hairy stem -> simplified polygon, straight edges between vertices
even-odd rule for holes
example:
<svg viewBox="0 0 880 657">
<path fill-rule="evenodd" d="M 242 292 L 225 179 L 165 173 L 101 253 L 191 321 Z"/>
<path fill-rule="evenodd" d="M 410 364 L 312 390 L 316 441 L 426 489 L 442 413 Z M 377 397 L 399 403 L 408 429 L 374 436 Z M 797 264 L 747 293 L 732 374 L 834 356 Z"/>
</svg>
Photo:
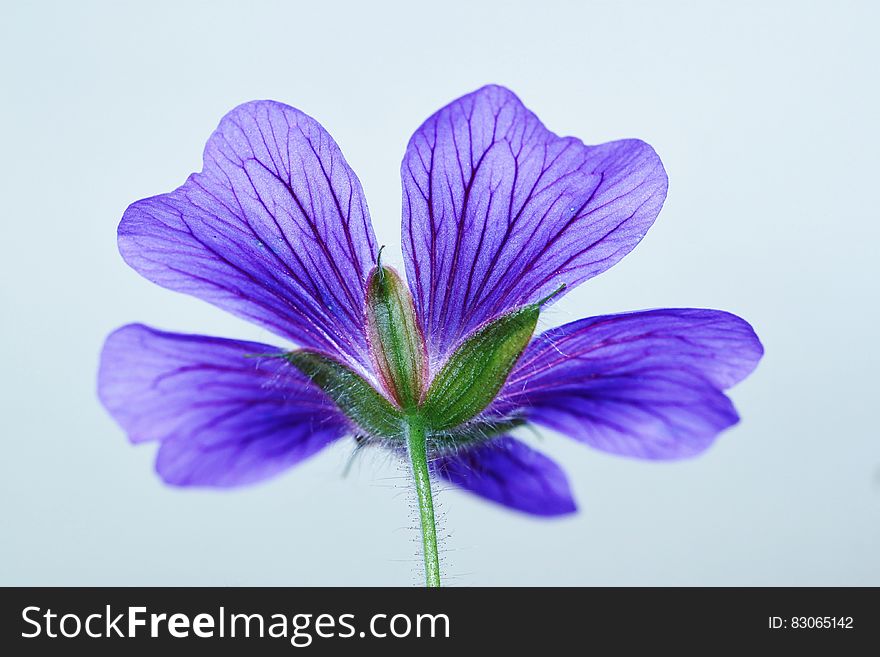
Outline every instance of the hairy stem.
<svg viewBox="0 0 880 657">
<path fill-rule="evenodd" d="M 411 464 L 418 500 L 423 549 L 426 587 L 440 587 L 440 574 L 438 548 L 430 476 L 428 465 L 425 427 L 422 419 L 416 416 L 409 416 L 407 423 L 407 448 Z"/>
</svg>

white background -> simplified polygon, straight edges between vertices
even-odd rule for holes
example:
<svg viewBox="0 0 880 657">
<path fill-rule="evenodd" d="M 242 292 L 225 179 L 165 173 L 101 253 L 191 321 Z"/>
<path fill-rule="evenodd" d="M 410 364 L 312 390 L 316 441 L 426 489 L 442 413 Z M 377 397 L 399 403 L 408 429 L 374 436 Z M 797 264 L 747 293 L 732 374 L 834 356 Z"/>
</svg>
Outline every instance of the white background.
<svg viewBox="0 0 880 657">
<path fill-rule="evenodd" d="M 4 3 L 0 27 L 2 157 L 0 161 L 0 309 L 0 584 L 408 585 L 421 579 L 405 470 L 378 454 L 360 461 L 347 480 L 340 476 L 352 446 L 345 442 L 267 484 L 223 493 L 166 488 L 152 472 L 153 446 L 132 447 L 95 400 L 95 372 L 103 336 L 121 324 L 139 320 L 164 329 L 279 341 L 203 302 L 158 288 L 125 267 L 115 248 L 115 226 L 129 202 L 174 188 L 199 167 L 202 144 L 226 110 L 249 99 L 271 98 L 294 105 L 320 120 L 340 144 L 365 188 L 379 239 L 399 265 L 399 163 L 411 132 L 438 107 L 489 81 L 508 85 L 555 131 L 593 142 L 640 136 L 657 148 L 671 177 L 667 205 L 644 242 L 619 265 L 571 293 L 544 318 L 551 325 L 591 314 L 668 306 L 712 307 L 734 311 L 754 324 L 768 351 L 757 372 L 732 393 L 744 420 L 701 458 L 679 463 L 649 463 L 609 456 L 548 432 L 528 439 L 564 464 L 582 511 L 572 518 L 544 522 L 517 515 L 455 491 L 440 492 L 445 574 L 449 584 L 672 584 L 677 585 L 880 584 L 880 444 L 878 440 L 878 183 L 877 4 L 870 2 L 350 2 L 60 2 Z"/>
</svg>

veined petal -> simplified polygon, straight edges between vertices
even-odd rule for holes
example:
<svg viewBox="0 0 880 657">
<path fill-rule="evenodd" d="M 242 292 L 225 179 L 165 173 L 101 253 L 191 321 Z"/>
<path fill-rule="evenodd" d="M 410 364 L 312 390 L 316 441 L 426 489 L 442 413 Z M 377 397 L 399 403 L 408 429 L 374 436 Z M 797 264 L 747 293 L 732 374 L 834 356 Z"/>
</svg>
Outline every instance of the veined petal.
<svg viewBox="0 0 880 657">
<path fill-rule="evenodd" d="M 519 511 L 542 516 L 554 516 L 576 512 L 576 506 L 564 473 L 555 462 L 512 437 L 505 436 L 490 442 L 482 442 L 471 448 L 438 457 L 433 464 L 434 470 L 441 477 L 477 495 Z"/>
<path fill-rule="evenodd" d="M 164 480 L 170 484 L 225 487 L 251 483 L 272 476 L 310 456 L 348 431 L 348 424 L 330 400 L 284 359 L 270 356 L 283 353 L 276 348 L 257 343 L 163 332 L 141 325 L 127 325 L 110 334 L 103 349 L 98 380 L 100 400 L 134 443 L 152 440 L 162 442 L 155 467 Z"/>
<path fill-rule="evenodd" d="M 258 101 L 241 105 L 226 115 L 206 144 L 202 172 L 194 174 L 176 191 L 136 202 L 126 210 L 119 227 L 119 248 L 127 263 L 150 280 L 171 289 L 192 294 L 265 327 L 302 346 L 337 352 L 364 366 L 369 363 L 363 324 L 364 282 L 376 256 L 375 240 L 361 185 L 332 138 L 314 119 L 291 107 L 272 101 Z"/>
<path fill-rule="evenodd" d="M 713 310 L 687 309 L 664 309 L 583 319 L 545 332 L 532 342 L 511 374 L 492 411 L 499 414 L 523 413 L 528 420 L 551 427 L 596 448 L 619 454 L 652 459 L 668 459 L 693 456 L 709 446 L 718 433 L 739 421 L 734 407 L 722 391 L 746 377 L 755 368 L 764 351 L 750 324 L 732 314 Z"/>
<path fill-rule="evenodd" d="M 485 322 L 509 310 L 548 295 L 564 283 L 567 290 L 611 267 L 640 241 L 656 217 L 666 196 L 667 178 L 661 162 L 650 146 L 636 139 L 586 147 L 579 139 L 555 136 L 507 89 L 491 85 L 457 100 L 430 117 L 411 138 L 402 164 L 403 194 L 403 242 L 407 273 L 433 361 L 442 361 L 459 341 Z"/>
</svg>

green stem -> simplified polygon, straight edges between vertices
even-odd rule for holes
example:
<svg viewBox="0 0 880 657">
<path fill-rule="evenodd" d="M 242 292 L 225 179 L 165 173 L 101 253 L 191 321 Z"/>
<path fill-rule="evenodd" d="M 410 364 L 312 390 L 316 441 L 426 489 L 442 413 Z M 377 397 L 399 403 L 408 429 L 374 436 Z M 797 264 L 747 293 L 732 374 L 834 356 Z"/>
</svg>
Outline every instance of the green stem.
<svg viewBox="0 0 880 657">
<path fill-rule="evenodd" d="M 424 559 L 426 587 L 440 587 L 440 574 L 438 548 L 433 503 L 427 454 L 426 433 L 422 419 L 416 416 L 409 416 L 407 424 L 407 447 L 412 469 L 418 500 Z"/>
</svg>

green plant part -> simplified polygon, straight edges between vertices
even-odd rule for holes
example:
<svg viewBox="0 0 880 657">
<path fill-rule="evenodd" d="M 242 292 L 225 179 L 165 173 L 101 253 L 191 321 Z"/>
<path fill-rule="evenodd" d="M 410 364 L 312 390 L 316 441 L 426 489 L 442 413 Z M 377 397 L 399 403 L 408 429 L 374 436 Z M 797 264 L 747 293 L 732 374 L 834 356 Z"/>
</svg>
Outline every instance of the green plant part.
<svg viewBox="0 0 880 657">
<path fill-rule="evenodd" d="M 379 262 L 368 277 L 365 306 L 367 334 L 371 354 L 379 376 L 390 394 L 403 410 L 413 410 L 420 403 L 428 373 L 426 345 L 416 315 L 412 297 L 405 283 L 394 270 L 382 265 L 380 251 Z"/>
<path fill-rule="evenodd" d="M 354 425 L 360 445 L 376 439 L 397 444 L 408 456 L 416 489 L 427 586 L 440 586 L 439 561 L 429 463 L 432 455 L 453 450 L 500 435 L 522 423 L 522 418 L 480 417 L 499 392 L 534 333 L 542 304 L 564 288 L 538 302 L 521 307 L 486 324 L 460 345 L 441 368 L 427 389 L 428 363 L 424 339 L 416 317 L 411 295 L 402 279 L 379 261 L 368 278 L 365 311 L 369 347 L 384 393 L 380 392 L 352 368 L 326 355 L 308 350 L 294 351 L 283 356 L 329 396 Z"/>
<path fill-rule="evenodd" d="M 368 435 L 379 437 L 398 437 L 402 435 L 404 424 L 404 418 L 401 412 L 363 378 L 348 366 L 328 356 L 310 350 L 299 350 L 285 354 L 285 359 L 297 368 L 325 393 L 356 426 Z"/>
</svg>

